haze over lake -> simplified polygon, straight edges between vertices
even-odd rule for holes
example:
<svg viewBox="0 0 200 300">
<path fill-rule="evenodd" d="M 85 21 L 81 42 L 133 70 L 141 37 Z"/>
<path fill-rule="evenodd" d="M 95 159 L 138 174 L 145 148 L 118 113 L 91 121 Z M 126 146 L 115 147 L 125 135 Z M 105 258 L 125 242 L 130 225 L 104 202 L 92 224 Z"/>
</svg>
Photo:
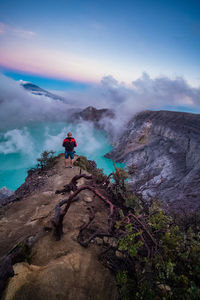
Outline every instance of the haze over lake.
<svg viewBox="0 0 200 300">
<path fill-rule="evenodd" d="M 27 170 L 36 166 L 36 158 L 40 157 L 41 153 L 45 150 L 53 150 L 57 154 L 65 151 L 62 145 L 62 141 L 66 136 L 68 131 L 72 131 L 72 132 L 78 143 L 78 147 L 75 149 L 78 155 L 86 155 L 88 159 L 95 160 L 99 168 L 103 168 L 105 173 L 108 174 L 114 170 L 113 164 L 112 160 L 105 158 L 104 155 L 112 149 L 112 148 L 105 134 L 98 130 L 94 129 L 94 127 L 85 123 L 74 125 L 61 122 L 59 123 L 47 123 L 40 123 L 18 129 L 9 130 L 0 134 L 0 189 L 4 186 L 12 190 L 16 190 L 24 181 L 27 174 Z"/>
</svg>

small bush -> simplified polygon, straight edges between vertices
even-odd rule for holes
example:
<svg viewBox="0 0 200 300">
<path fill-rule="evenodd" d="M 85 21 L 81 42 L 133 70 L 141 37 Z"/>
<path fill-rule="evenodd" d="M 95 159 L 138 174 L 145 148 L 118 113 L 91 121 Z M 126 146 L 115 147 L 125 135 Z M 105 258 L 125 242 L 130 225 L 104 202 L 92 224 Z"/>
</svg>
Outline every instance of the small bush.
<svg viewBox="0 0 200 300">
<path fill-rule="evenodd" d="M 157 244 L 157 248 L 149 256 L 144 247 L 153 247 L 152 240 L 147 237 L 145 230 L 137 231 L 138 222 L 124 225 L 123 221 L 118 221 L 117 230 L 123 229 L 126 233 L 119 239 L 118 246 L 119 251 L 125 251 L 124 265 L 127 265 L 127 270 L 123 270 L 117 274 L 117 281 L 120 287 L 120 291 L 121 299 L 139 299 L 143 300 L 150 299 L 183 300 L 200 299 L 200 233 L 195 233 L 191 227 L 186 231 L 181 231 L 174 221 L 172 217 L 166 215 L 158 204 L 154 202 L 149 209 L 149 215 L 145 215 L 141 220 L 145 225 L 146 230 L 148 230 Z M 142 208 L 140 208 L 140 215 L 144 213 Z M 140 240 L 141 234 L 144 237 Z"/>
<path fill-rule="evenodd" d="M 129 177 L 128 171 L 127 173 L 124 169 L 123 169 L 119 167 L 115 167 L 117 166 L 114 163 L 115 172 L 113 172 L 113 178 L 115 182 L 115 184 L 124 188 L 125 186 L 125 182 Z"/>
<path fill-rule="evenodd" d="M 103 169 L 99 169 L 96 164 L 95 161 L 87 160 L 87 158 L 83 156 L 79 156 L 77 160 L 74 163 L 75 166 L 79 166 L 81 169 L 85 170 L 91 174 L 95 177 L 97 183 L 101 183 L 105 180 L 107 176 L 103 173 Z"/>
<path fill-rule="evenodd" d="M 55 152 L 53 151 L 44 151 L 41 155 L 41 157 L 36 160 L 38 161 L 37 168 L 43 170 L 47 170 L 51 168 L 55 165 L 56 161 L 56 157 L 55 159 L 54 154 Z"/>
<path fill-rule="evenodd" d="M 130 191 L 129 194 L 128 192 L 125 200 L 125 205 L 126 207 L 134 209 L 139 207 L 140 200 L 139 199 L 134 193 Z"/>
<path fill-rule="evenodd" d="M 113 172 L 113 176 L 114 183 L 111 185 L 110 192 L 112 196 L 113 202 L 116 203 L 121 206 L 121 205 L 125 205 L 126 207 L 134 209 L 138 208 L 140 200 L 139 199 L 134 193 L 131 189 L 127 181 L 129 177 L 129 175 L 127 171 L 123 169 L 118 167 L 114 164 L 115 170 L 115 172 Z"/>
</svg>

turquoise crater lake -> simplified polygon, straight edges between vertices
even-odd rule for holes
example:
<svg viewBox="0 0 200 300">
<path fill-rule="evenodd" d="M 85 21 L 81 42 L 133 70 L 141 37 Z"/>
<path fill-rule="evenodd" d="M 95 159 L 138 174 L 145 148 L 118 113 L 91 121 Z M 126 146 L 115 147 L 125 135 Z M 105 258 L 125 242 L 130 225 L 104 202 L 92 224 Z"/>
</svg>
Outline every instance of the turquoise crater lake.
<svg viewBox="0 0 200 300">
<path fill-rule="evenodd" d="M 78 146 L 75 150 L 78 155 L 85 155 L 88 159 L 93 160 L 97 163 L 98 168 L 102 168 L 105 174 L 108 174 L 114 170 L 113 161 L 104 157 L 104 155 L 112 149 L 106 136 L 103 132 L 95 129 L 91 123 L 85 122 L 77 124 L 67 124 L 62 122 L 56 123 L 43 123 L 38 123 L 23 127 L 2 132 L 0 132 L 0 189 L 4 186 L 12 190 L 16 190 L 24 181 L 27 175 L 27 170 L 37 165 L 36 164 L 36 160 L 44 150 L 53 150 L 58 154 L 64 152 L 64 148 L 62 146 L 62 142 L 68 131 L 72 132 L 77 141 Z"/>
</svg>

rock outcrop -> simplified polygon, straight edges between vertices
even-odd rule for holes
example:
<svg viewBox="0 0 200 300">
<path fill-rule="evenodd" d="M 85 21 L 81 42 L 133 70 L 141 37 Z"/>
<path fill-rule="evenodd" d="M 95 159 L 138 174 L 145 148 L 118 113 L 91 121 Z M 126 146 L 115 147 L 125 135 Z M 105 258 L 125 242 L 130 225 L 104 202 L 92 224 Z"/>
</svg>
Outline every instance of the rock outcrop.
<svg viewBox="0 0 200 300">
<path fill-rule="evenodd" d="M 156 198 L 165 202 L 170 202 L 171 207 L 173 202 L 178 207 L 195 209 L 200 208 L 200 115 L 187 113 L 167 111 L 145 111 L 138 114 L 130 120 L 124 133 L 114 145 L 114 150 L 105 156 L 119 162 L 124 163 L 135 171 L 131 178 L 130 182 L 137 191 L 142 194 L 145 199 Z"/>
<path fill-rule="evenodd" d="M 114 113 L 112 110 L 108 109 L 97 109 L 91 106 L 90 106 L 79 112 L 77 112 L 71 115 L 70 120 L 74 122 L 81 121 L 91 121 L 94 125 L 96 128 L 103 129 L 103 125 L 102 120 L 105 118 L 114 118 Z"/>
<path fill-rule="evenodd" d="M 60 155 L 55 166 L 40 179 L 43 184 L 28 190 L 28 185 L 30 186 L 34 183 L 36 179 L 33 174 L 29 173 L 29 177 L 24 186 L 24 196 L 21 190 L 21 196 L 20 201 L 10 203 L 0 208 L 0 262 L 4 259 L 8 253 L 11 253 L 14 246 L 14 248 L 25 240 L 31 241 L 32 247 L 26 262 L 19 262 L 14 265 L 14 269 L 15 275 L 9 279 L 8 285 L 4 291 L 3 299 L 7 300 L 20 299 L 30 299 L 28 300 L 47 299 L 117 299 L 118 295 L 114 276 L 98 260 L 98 256 L 100 252 L 100 247 L 95 241 L 87 248 L 82 247 L 77 241 L 77 236 L 81 227 L 89 218 L 89 213 L 88 206 L 92 204 L 97 216 L 94 226 L 103 228 L 107 222 L 109 211 L 108 207 L 97 197 L 94 198 L 90 191 L 82 191 L 79 195 L 79 200 L 72 203 L 63 223 L 64 227 L 64 234 L 59 242 L 52 236 L 51 225 L 51 219 L 54 214 L 55 207 L 61 199 L 66 198 L 66 195 L 55 194 L 55 191 L 62 189 L 65 184 L 69 183 L 74 176 L 80 173 L 80 167 L 68 168 L 64 168 L 64 156 Z M 82 180 L 79 184 L 84 184 L 84 178 Z"/>
</svg>

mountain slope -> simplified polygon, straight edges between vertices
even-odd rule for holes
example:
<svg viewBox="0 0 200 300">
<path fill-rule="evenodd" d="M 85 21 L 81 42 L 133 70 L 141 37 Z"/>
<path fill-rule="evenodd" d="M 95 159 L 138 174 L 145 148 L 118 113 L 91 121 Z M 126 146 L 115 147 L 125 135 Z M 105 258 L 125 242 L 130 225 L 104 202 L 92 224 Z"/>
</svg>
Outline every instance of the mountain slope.
<svg viewBox="0 0 200 300">
<path fill-rule="evenodd" d="M 136 171 L 130 181 L 133 187 L 147 199 L 153 198 L 157 198 L 163 201 L 173 202 L 180 205 L 186 206 L 195 209 L 200 207 L 200 115 L 179 112 L 165 111 L 145 111 L 138 114 L 131 119 L 124 133 L 114 145 L 114 150 L 105 156 L 115 160 L 115 161 L 124 163 L 128 166 L 133 166 Z"/>
</svg>

